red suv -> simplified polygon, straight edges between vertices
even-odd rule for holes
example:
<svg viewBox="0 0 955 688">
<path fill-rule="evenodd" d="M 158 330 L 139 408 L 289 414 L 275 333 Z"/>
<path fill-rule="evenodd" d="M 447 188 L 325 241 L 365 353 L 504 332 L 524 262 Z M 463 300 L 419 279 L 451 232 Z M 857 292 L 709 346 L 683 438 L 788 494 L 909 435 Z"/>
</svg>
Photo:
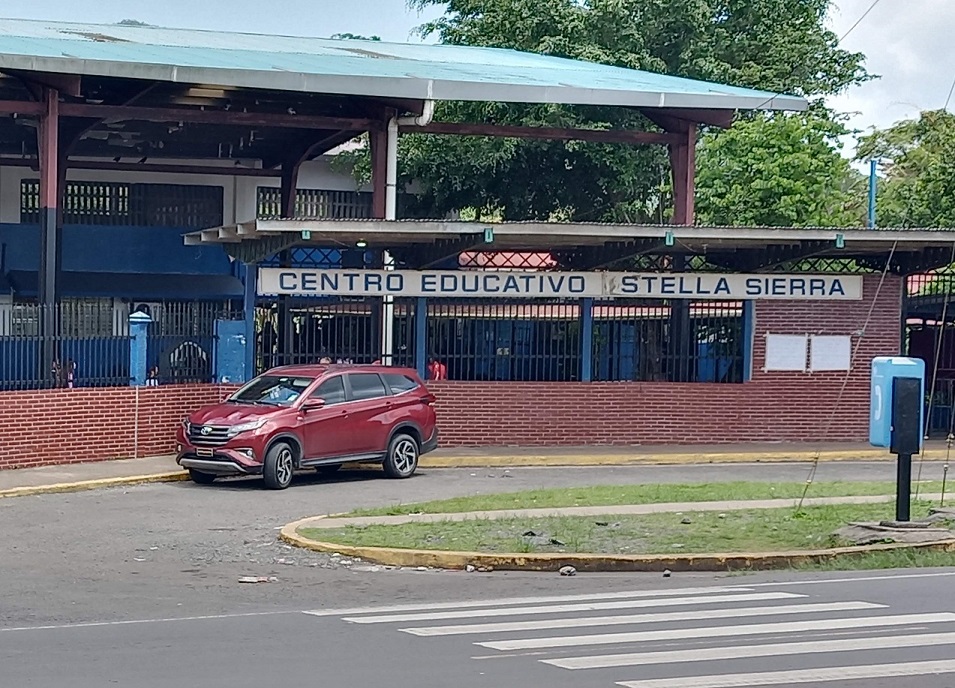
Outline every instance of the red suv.
<svg viewBox="0 0 955 688">
<path fill-rule="evenodd" d="M 252 380 L 221 404 L 204 407 L 185 419 L 177 433 L 177 462 L 187 470 L 195 483 L 210 484 L 219 476 L 261 474 L 268 489 L 288 488 L 295 470 L 308 467 L 331 473 L 347 462 L 381 462 L 388 477 L 407 478 L 414 474 L 420 456 L 438 447 L 434 399 L 414 370 L 381 366 L 304 365 L 275 368 Z"/>
</svg>

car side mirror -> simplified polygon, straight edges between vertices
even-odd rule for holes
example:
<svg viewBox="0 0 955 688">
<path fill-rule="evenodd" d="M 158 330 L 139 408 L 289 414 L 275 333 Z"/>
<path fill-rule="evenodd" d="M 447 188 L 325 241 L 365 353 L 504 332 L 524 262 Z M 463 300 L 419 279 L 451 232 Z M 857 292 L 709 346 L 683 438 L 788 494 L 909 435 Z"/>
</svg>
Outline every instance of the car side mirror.
<svg viewBox="0 0 955 688">
<path fill-rule="evenodd" d="M 302 409 L 304 411 L 310 411 L 317 410 L 323 408 L 326 404 L 325 400 L 321 398 L 310 398 L 303 404 Z"/>
</svg>

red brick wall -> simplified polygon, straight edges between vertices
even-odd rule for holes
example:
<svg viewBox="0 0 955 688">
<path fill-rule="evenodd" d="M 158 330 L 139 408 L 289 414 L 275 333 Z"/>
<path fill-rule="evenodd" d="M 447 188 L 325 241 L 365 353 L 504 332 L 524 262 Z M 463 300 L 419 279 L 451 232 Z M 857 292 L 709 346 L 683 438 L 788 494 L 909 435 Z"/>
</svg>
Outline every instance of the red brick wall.
<svg viewBox="0 0 955 688">
<path fill-rule="evenodd" d="M 868 432 L 869 361 L 875 356 L 899 354 L 902 280 L 888 275 L 879 290 L 880 275 L 865 277 L 863 300 L 854 302 L 756 301 L 755 312 L 752 380 L 743 384 L 678 384 L 654 382 L 592 383 L 434 383 L 443 446 L 516 445 L 612 445 L 668 443 L 715 443 L 785 441 L 866 441 Z M 853 371 L 829 373 L 764 372 L 765 334 L 848 335 L 861 330 L 869 317 L 864 337 L 853 336 Z"/>
<path fill-rule="evenodd" d="M 177 385 L 158 387 L 55 390 L 10 392 L 0 393 L 0 469 L 160 455 L 174 452 L 174 435 L 176 427 L 188 411 L 203 405 L 219 401 L 228 389 L 212 385 Z"/>
<path fill-rule="evenodd" d="M 880 276 L 867 276 L 862 302 L 756 301 L 752 380 L 743 384 L 599 383 L 473 383 L 448 381 L 431 384 L 437 396 L 442 446 L 616 445 L 666 443 L 716 443 L 764 441 L 863 441 L 867 438 L 869 362 L 873 356 L 897 354 L 900 340 L 901 279 L 887 277 L 876 300 Z M 0 469 L 172 453 L 175 427 L 186 413 L 202 405 L 215 402 L 233 388 L 189 385 L 152 388 L 87 389 L 0 393 Z M 872 308 L 864 338 L 852 337 L 856 352 L 852 373 L 763 373 L 765 334 L 852 334 L 861 330 Z M 833 414 L 841 389 L 843 395 L 837 412 Z"/>
</svg>

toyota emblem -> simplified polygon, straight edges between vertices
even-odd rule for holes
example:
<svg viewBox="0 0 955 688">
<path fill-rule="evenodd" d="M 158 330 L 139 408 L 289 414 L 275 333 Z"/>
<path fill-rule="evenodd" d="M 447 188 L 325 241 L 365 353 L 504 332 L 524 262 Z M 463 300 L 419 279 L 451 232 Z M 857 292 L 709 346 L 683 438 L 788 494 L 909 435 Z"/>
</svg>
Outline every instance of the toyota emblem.
<svg viewBox="0 0 955 688">
<path fill-rule="evenodd" d="M 203 436 L 207 436 L 208 435 L 212 432 L 212 428 L 208 427 L 209 426 L 205 426 L 201 428 L 200 432 Z"/>
</svg>

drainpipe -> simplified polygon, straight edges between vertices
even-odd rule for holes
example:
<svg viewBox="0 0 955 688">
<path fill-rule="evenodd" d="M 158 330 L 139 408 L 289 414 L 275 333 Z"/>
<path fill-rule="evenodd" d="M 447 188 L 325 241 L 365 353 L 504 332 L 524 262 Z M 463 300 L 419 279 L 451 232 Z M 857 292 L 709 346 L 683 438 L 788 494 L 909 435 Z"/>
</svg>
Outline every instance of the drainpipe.
<svg viewBox="0 0 955 688">
<path fill-rule="evenodd" d="M 429 98 L 425 101 L 421 116 L 390 118 L 387 128 L 385 220 L 392 221 L 396 219 L 397 194 L 397 161 L 399 126 L 425 126 L 433 120 L 435 102 L 430 98 L 433 84 L 429 83 L 428 88 Z M 394 309 L 394 296 L 387 295 L 383 297 L 381 356 L 382 364 L 393 365 L 394 344 L 393 339 Z M 385 271 L 395 270 L 394 259 L 386 250 L 383 254 L 383 267 Z"/>
</svg>

